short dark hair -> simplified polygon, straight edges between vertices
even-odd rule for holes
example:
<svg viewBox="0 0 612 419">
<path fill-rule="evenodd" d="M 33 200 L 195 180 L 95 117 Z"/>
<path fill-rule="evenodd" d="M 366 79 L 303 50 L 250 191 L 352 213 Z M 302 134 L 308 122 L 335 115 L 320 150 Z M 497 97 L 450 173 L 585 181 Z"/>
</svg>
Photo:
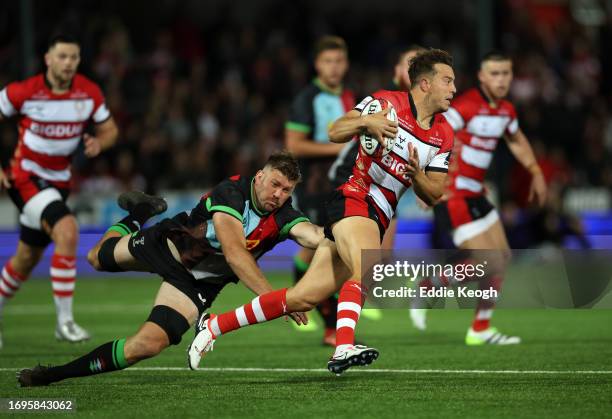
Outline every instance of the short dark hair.
<svg viewBox="0 0 612 419">
<path fill-rule="evenodd" d="M 416 55 L 410 62 L 409 75 L 410 80 L 413 82 L 413 87 L 417 84 L 420 76 L 435 73 L 435 64 L 445 64 L 452 67 L 453 63 L 453 58 L 449 53 L 443 50 L 430 48 Z"/>
<path fill-rule="evenodd" d="M 480 62 L 481 66 L 484 62 L 489 61 L 512 61 L 512 59 L 508 54 L 498 50 L 492 50 L 483 55 L 483 56 Z"/>
<path fill-rule="evenodd" d="M 72 35 L 63 33 L 59 33 L 52 36 L 49 40 L 48 45 L 48 49 L 50 49 L 54 47 L 57 43 L 67 43 L 76 44 L 80 46 L 80 42 L 77 39 L 77 38 Z"/>
<path fill-rule="evenodd" d="M 346 43 L 343 38 L 337 36 L 327 35 L 318 39 L 315 45 L 315 58 L 319 56 L 323 52 L 329 50 L 341 50 L 345 52 L 349 52 L 348 51 Z"/>
<path fill-rule="evenodd" d="M 269 156 L 265 166 L 279 171 L 286 176 L 289 181 L 298 182 L 301 180 L 301 174 L 298 162 L 294 156 L 289 151 L 284 150 L 275 152 Z"/>
<path fill-rule="evenodd" d="M 412 52 L 424 52 L 428 50 L 424 47 L 420 45 L 416 44 L 413 44 L 402 50 L 396 55 L 396 63 L 400 63 L 403 60 L 404 56 Z"/>
</svg>

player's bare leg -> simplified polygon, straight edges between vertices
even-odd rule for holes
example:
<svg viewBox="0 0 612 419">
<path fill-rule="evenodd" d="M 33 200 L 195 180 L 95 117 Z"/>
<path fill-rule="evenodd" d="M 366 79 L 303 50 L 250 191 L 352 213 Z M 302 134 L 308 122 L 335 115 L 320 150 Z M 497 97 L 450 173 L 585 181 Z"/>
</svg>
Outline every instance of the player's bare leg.
<svg viewBox="0 0 612 419">
<path fill-rule="evenodd" d="M 392 218 L 386 231 L 385 232 L 381 245 L 381 249 L 387 251 L 392 251 L 394 248 L 395 240 L 397 229 L 397 218 Z M 379 320 L 383 318 L 382 310 L 373 308 L 363 309 L 361 313 L 361 317 L 371 320 Z"/>
<path fill-rule="evenodd" d="M 108 342 L 98 347 L 89 353 L 64 365 L 53 367 L 44 367 L 40 365 L 32 368 L 22 370 L 17 374 L 17 378 L 22 387 L 37 386 L 43 386 L 69 378 L 81 377 L 124 369 L 142 360 L 156 356 L 170 345 L 179 343 L 182 336 L 197 319 L 198 310 L 194 303 L 183 293 L 167 282 L 163 282 L 159 290 L 149 319 L 141 326 L 135 334 L 129 337 Z"/>
<path fill-rule="evenodd" d="M 294 283 L 298 283 L 307 271 L 312 262 L 315 251 L 307 248 L 301 248 L 295 255 L 293 259 L 293 277 Z M 299 325 L 292 323 L 297 331 L 306 332 L 314 331 L 318 329 L 317 323 L 311 319 L 307 325 Z M 333 329 L 333 339 L 335 343 L 335 326 Z M 324 334 L 324 343 L 327 336 L 327 328 Z M 321 312 L 321 316 L 325 322 L 325 315 Z M 327 315 L 328 308 L 325 307 L 324 310 Z M 335 323 L 335 316 L 334 321 Z"/>
<path fill-rule="evenodd" d="M 59 340 L 63 340 L 74 343 L 90 339 L 90 333 L 74 322 L 73 309 L 73 298 L 76 281 L 76 255 L 79 231 L 76 218 L 71 214 L 67 214 L 58 220 L 52 227 L 43 219 L 42 224 L 43 229 L 51 238 L 55 245 L 54 254 L 52 255 L 50 273 L 53 293 L 57 316 L 57 323 L 55 337 Z"/>
<path fill-rule="evenodd" d="M 163 198 L 145 194 L 139 191 L 130 191 L 121 194 L 118 199 L 118 205 L 129 213 L 128 215 L 108 229 L 103 236 L 88 253 L 87 257 L 88 261 L 96 270 L 112 272 L 125 271 L 147 271 L 148 269 L 144 264 L 136 260 L 130 253 L 128 246 L 131 234 L 141 229 L 142 225 L 151 217 L 164 212 L 167 208 L 167 204 Z"/>
<path fill-rule="evenodd" d="M 339 288 L 350 276 L 350 272 L 338 256 L 335 243 L 325 238 L 319 245 L 309 268 L 305 275 L 294 287 L 282 289 L 258 296 L 249 303 L 230 311 L 218 315 L 203 315 L 198 324 L 198 333 L 188 349 L 190 369 L 197 369 L 202 357 L 211 350 L 217 337 L 243 327 L 275 319 L 290 313 L 301 313 L 312 310 L 316 305 L 336 292 Z M 300 318 L 307 322 L 306 317 L 293 317 L 301 324 Z"/>
<path fill-rule="evenodd" d="M 15 254 L 6 264 L 2 269 L 0 280 L 0 350 L 3 346 L 2 329 L 2 321 L 4 306 L 17 292 L 21 286 L 28 278 L 34 268 L 39 262 L 44 252 L 45 247 L 37 247 L 29 245 L 20 240 Z"/>
<path fill-rule="evenodd" d="M 339 293 L 337 323 L 337 342 L 336 349 L 328 364 L 328 369 L 332 372 L 338 374 L 355 365 L 368 365 L 378 357 L 378 353 L 376 349 L 354 344 L 355 330 L 367 292 L 366 287 L 370 284 L 362 284 L 362 275 L 368 271 L 371 266 L 362 266 L 362 250 L 380 251 L 380 234 L 378 225 L 374 220 L 364 217 L 355 216 L 342 219 L 332 226 L 332 231 L 340 258 L 349 268 L 351 272 L 351 278 L 343 284 Z M 374 264 L 381 256 L 370 258 L 367 263 Z"/>
<path fill-rule="evenodd" d="M 486 258 L 487 266 L 487 274 L 485 278 L 479 280 L 480 289 L 494 289 L 500 293 L 505 271 L 511 257 L 511 253 L 502 224 L 498 219 L 494 224 L 484 231 L 460 243 L 459 249 L 466 251 L 471 259 L 476 258 L 475 263 L 480 263 L 479 259 Z M 489 326 L 496 300 L 492 299 L 481 299 L 478 304 L 473 322 L 466 335 L 466 344 L 471 345 L 494 344 L 504 345 L 520 343 L 520 338 L 515 336 L 507 336 L 498 332 L 496 328 Z M 411 318 L 414 325 L 425 325 L 425 321 L 427 310 L 413 308 L 410 312 Z M 485 252 L 478 253 L 479 249 Z M 443 284 L 439 286 L 447 286 Z"/>
<path fill-rule="evenodd" d="M 481 234 L 461 244 L 461 248 L 472 249 L 486 249 L 494 251 L 487 253 L 488 275 L 480 281 L 480 288 L 485 289 L 494 289 L 500 293 L 506 268 L 511 258 L 511 252 L 502 223 L 498 220 L 491 227 Z M 490 322 L 496 302 L 495 299 L 480 299 L 476 311 L 475 318 L 466 335 L 466 345 L 478 345 L 489 344 L 504 345 L 517 344 L 521 342 L 520 336 L 509 336 L 499 333 L 496 328 L 491 326 Z"/>
<path fill-rule="evenodd" d="M 189 367 L 196 370 L 203 355 L 212 350 L 215 341 L 219 336 L 243 327 L 268 321 L 289 313 L 309 311 L 318 303 L 341 287 L 338 310 L 339 320 L 346 317 L 347 321 L 338 322 L 337 329 L 338 336 L 346 345 L 340 353 L 330 361 L 332 372 L 339 373 L 354 365 L 368 365 L 379 355 L 375 349 L 358 346 L 353 346 L 355 319 L 359 317 L 363 301 L 361 289 L 361 249 L 380 249 L 380 234 L 376 222 L 364 217 L 351 217 L 342 220 L 334 225 L 333 230 L 336 242 L 325 239 L 317 248 L 311 266 L 300 282 L 294 288 L 277 290 L 257 297 L 249 303 L 234 310 L 219 315 L 203 316 L 198 323 L 199 331 L 189 348 Z M 343 252 L 338 251 L 344 245 Z"/>
</svg>

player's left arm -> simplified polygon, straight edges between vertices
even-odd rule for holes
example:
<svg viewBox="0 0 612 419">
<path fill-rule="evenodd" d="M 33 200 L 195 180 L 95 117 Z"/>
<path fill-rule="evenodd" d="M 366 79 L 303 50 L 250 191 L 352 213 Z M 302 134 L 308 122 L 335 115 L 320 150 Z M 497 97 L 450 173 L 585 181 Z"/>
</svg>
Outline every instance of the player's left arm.
<svg viewBox="0 0 612 419">
<path fill-rule="evenodd" d="M 323 227 L 304 221 L 294 225 L 289 231 L 289 237 L 302 246 L 313 250 L 317 248 L 319 244 L 324 238 Z"/>
<path fill-rule="evenodd" d="M 113 118 L 111 116 L 103 122 L 96 124 L 94 128 L 95 136 L 92 136 L 88 134 L 84 134 L 85 155 L 90 158 L 96 157 L 97 155 L 111 147 L 116 143 L 118 135 L 118 128 Z"/>
<path fill-rule="evenodd" d="M 439 171 L 434 168 L 427 168 L 424 170 L 420 168 L 418 150 L 412 143 L 408 143 L 410 157 L 407 165 L 405 171 L 412 179 L 413 187 L 415 193 L 426 205 L 433 206 L 442 199 L 445 190 L 447 171 Z"/>
<path fill-rule="evenodd" d="M 528 200 L 531 202 L 535 201 L 539 206 L 543 206 L 546 200 L 547 188 L 545 180 L 540 167 L 533 152 L 532 148 L 528 140 L 520 128 L 513 133 L 507 132 L 504 137 L 511 152 L 514 156 L 525 169 L 530 172 L 532 179 L 530 186 Z"/>
</svg>

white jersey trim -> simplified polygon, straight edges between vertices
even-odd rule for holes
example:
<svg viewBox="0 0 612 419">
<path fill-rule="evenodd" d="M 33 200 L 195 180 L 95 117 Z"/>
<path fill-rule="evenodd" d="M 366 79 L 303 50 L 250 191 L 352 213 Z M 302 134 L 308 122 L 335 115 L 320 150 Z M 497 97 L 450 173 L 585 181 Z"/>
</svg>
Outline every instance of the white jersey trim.
<svg viewBox="0 0 612 419">
<path fill-rule="evenodd" d="M 477 149 L 470 146 L 465 143 L 461 148 L 461 158 L 464 162 L 481 169 L 486 169 L 490 166 L 493 156 L 492 152 Z"/>
<path fill-rule="evenodd" d="M 370 176 L 372 180 L 385 188 L 391 190 L 395 195 L 397 200 L 399 198 L 406 188 L 401 182 L 394 177 L 388 173 L 381 167 L 380 167 L 378 162 L 373 161 L 368 171 L 368 175 Z"/>
<path fill-rule="evenodd" d="M 448 171 L 449 165 L 449 158 L 450 152 L 444 152 L 442 153 L 436 154 L 428 165 L 426 166 L 425 171 L 429 168 L 437 168 L 445 170 L 443 171 Z"/>
<path fill-rule="evenodd" d="M 52 100 L 26 100 L 22 106 L 21 114 L 35 121 L 46 122 L 69 122 L 73 123 L 84 122 L 90 119 L 94 106 L 94 100 L 91 98 L 84 99 Z"/>
<path fill-rule="evenodd" d="M 482 191 L 483 187 L 482 183 L 476 180 L 463 176 L 457 176 L 455 183 L 455 187 L 459 190 L 468 190 L 472 192 L 478 193 Z"/>
<path fill-rule="evenodd" d="M 6 87 L 0 91 L 0 111 L 4 116 L 9 117 L 14 116 L 17 112 L 17 111 L 8 97 L 7 88 Z"/>
<path fill-rule="evenodd" d="M 518 130 L 519 126 L 518 121 L 519 120 L 515 118 L 515 119 L 511 121 L 507 128 L 507 130 L 510 134 L 515 135 Z"/>
<path fill-rule="evenodd" d="M 455 108 L 451 107 L 443 114 L 449 124 L 450 124 L 454 131 L 457 131 L 461 129 L 465 126 L 465 122 L 463 118 L 459 112 Z"/>
<path fill-rule="evenodd" d="M 455 246 L 459 247 L 462 243 L 479 235 L 489 229 L 493 224 L 499 220 L 499 216 L 496 210 L 493 209 L 484 217 L 462 225 L 453 230 L 452 236 Z"/>
<path fill-rule="evenodd" d="M 110 113 L 105 103 L 102 103 L 95 112 L 92 118 L 95 123 L 99 123 L 103 122 L 109 118 L 110 117 Z"/>
<path fill-rule="evenodd" d="M 466 128 L 469 133 L 480 137 L 493 138 L 498 138 L 502 137 L 510 121 L 510 116 L 492 115 L 475 115 L 468 123 Z"/>
<path fill-rule="evenodd" d="M 46 188 L 35 195 L 26 202 L 20 215 L 19 220 L 21 224 L 32 229 L 38 230 L 42 230 L 41 217 L 43 212 L 51 202 L 58 201 L 62 201 L 62 197 L 58 190 L 54 188 Z"/>
<path fill-rule="evenodd" d="M 386 217 L 390 220 L 393 216 L 394 212 L 386 198 L 380 189 L 376 184 L 372 183 L 370 186 L 369 191 L 370 196 L 373 198 L 376 204 L 384 213 Z"/>
<path fill-rule="evenodd" d="M 23 138 L 24 144 L 31 150 L 38 153 L 54 156 L 70 156 L 75 151 L 78 146 L 81 136 L 65 139 L 53 139 L 53 140 L 42 137 L 34 133 L 28 129 L 26 129 Z"/>
<path fill-rule="evenodd" d="M 69 167 L 63 170 L 53 170 L 41 167 L 40 165 L 33 161 L 28 159 L 23 159 L 21 162 L 21 168 L 26 171 L 31 172 L 46 180 L 55 181 L 65 182 L 70 180 L 71 175 Z"/>
</svg>

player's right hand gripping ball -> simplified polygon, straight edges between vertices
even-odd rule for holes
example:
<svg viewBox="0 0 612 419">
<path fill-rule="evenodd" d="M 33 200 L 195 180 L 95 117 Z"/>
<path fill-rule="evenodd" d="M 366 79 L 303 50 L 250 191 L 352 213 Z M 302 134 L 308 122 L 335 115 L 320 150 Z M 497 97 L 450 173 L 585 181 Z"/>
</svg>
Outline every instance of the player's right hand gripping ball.
<svg viewBox="0 0 612 419">
<path fill-rule="evenodd" d="M 361 146 L 367 155 L 374 157 L 381 157 L 387 155 L 393 148 L 395 144 L 396 138 L 385 138 L 386 142 L 386 146 L 381 144 L 380 143 L 375 136 L 368 132 L 359 135 Z M 387 99 L 374 99 L 367 103 L 362 112 L 362 115 L 371 115 L 382 111 L 390 107 L 390 110 L 386 116 L 389 121 L 398 122 L 397 114 L 392 104 Z"/>
</svg>

